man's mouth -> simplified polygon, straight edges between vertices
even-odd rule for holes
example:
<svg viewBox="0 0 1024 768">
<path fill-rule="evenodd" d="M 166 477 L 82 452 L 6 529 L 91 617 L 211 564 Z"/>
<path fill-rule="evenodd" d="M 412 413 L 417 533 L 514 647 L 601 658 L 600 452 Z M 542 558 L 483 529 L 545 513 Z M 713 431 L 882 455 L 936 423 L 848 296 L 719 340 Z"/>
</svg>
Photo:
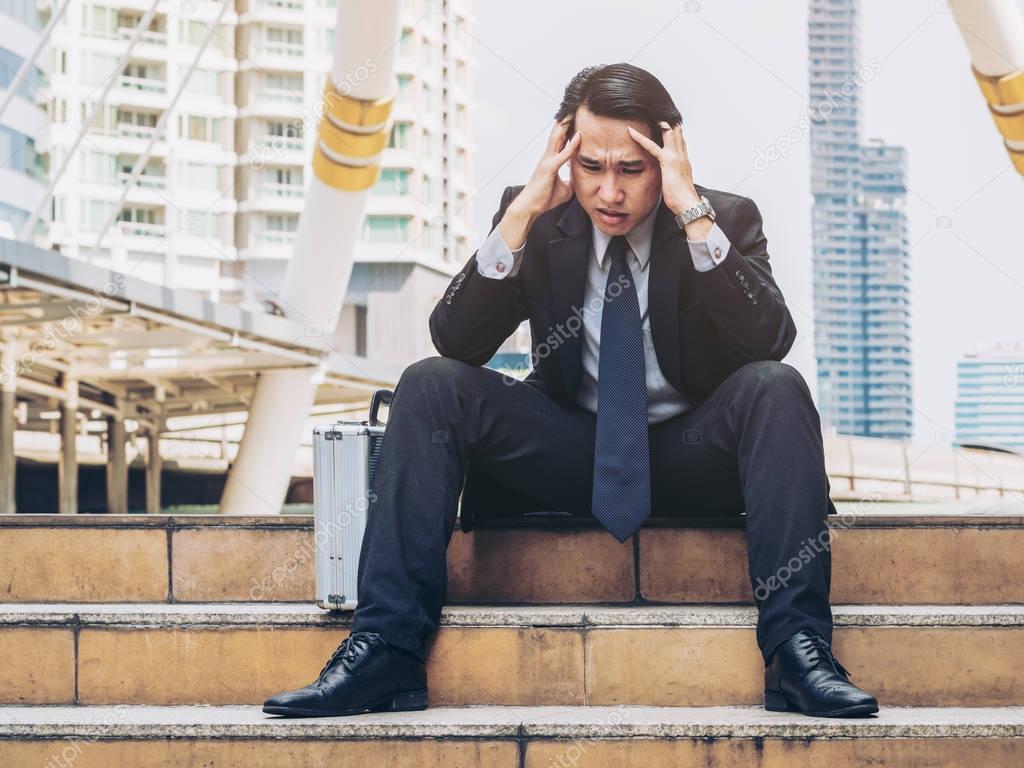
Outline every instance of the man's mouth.
<svg viewBox="0 0 1024 768">
<path fill-rule="evenodd" d="M 605 218 L 611 221 L 616 221 L 621 220 L 627 216 L 628 214 L 624 212 L 611 210 L 612 209 L 598 208 L 597 211 Z"/>
</svg>

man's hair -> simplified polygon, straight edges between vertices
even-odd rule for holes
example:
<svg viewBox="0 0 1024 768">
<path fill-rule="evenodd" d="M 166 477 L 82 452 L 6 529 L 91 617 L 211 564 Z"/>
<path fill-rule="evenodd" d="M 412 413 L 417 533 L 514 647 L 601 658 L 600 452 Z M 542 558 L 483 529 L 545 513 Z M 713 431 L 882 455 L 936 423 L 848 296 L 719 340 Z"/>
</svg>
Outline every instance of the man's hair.
<svg viewBox="0 0 1024 768">
<path fill-rule="evenodd" d="M 595 115 L 614 118 L 638 120 L 647 124 L 652 138 L 658 145 L 662 146 L 662 130 L 658 125 L 658 121 L 665 121 L 673 127 L 682 122 L 682 117 L 668 92 L 655 76 L 643 69 L 627 63 L 586 67 L 575 75 L 566 87 L 563 98 L 554 118 L 559 121 L 568 116 L 573 116 L 568 137 L 575 133 L 574 117 L 578 108 L 584 106 Z"/>
</svg>

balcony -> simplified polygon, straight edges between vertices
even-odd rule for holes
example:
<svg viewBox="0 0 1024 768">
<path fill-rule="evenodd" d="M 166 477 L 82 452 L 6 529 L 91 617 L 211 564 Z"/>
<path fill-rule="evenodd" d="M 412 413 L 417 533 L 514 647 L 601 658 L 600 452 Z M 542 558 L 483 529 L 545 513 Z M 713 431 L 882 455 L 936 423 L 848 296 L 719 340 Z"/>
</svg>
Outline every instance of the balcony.
<svg viewBox="0 0 1024 768">
<path fill-rule="evenodd" d="M 292 58 L 301 59 L 304 54 L 304 47 L 303 43 L 299 43 L 278 41 L 263 41 L 255 47 L 255 51 L 259 56 Z"/>
<path fill-rule="evenodd" d="M 135 90 L 147 93 L 152 93 L 165 94 L 167 90 L 167 86 L 166 81 L 122 75 L 119 83 L 120 87 L 129 90 Z"/>
<path fill-rule="evenodd" d="M 256 189 L 256 195 L 262 197 L 301 198 L 304 190 L 302 184 L 268 183 L 259 184 Z"/>
<path fill-rule="evenodd" d="M 122 75 L 109 103 L 131 107 L 143 107 L 149 109 L 158 109 L 165 106 L 166 101 L 167 85 L 166 81 L 152 78 Z"/>
<path fill-rule="evenodd" d="M 301 137 L 274 135 L 267 134 L 253 141 L 253 151 L 288 152 L 293 152 L 304 153 L 304 139 Z"/>
<path fill-rule="evenodd" d="M 239 203 L 239 211 L 244 212 L 301 213 L 304 202 L 304 190 L 301 184 L 268 183 L 255 183 L 250 189 L 249 198 Z"/>
<path fill-rule="evenodd" d="M 292 90 L 285 88 L 278 88 L 266 87 L 253 91 L 246 105 L 240 108 L 239 113 L 240 118 L 259 116 L 279 118 L 295 119 L 299 114 L 304 101 L 302 89 Z"/>
<path fill-rule="evenodd" d="M 295 105 L 303 103 L 303 95 L 301 90 L 293 90 L 285 88 L 275 88 L 267 87 L 257 92 L 256 97 L 258 99 L 276 103 Z"/>
<path fill-rule="evenodd" d="M 144 30 L 141 35 L 140 40 L 141 44 L 149 44 L 162 47 L 166 47 L 167 43 L 167 36 L 166 32 L 149 30 Z M 130 40 L 136 30 L 131 27 L 120 27 L 117 31 L 117 37 L 123 40 Z"/>
<path fill-rule="evenodd" d="M 124 138 L 150 139 L 156 131 L 155 126 L 147 126 L 124 122 L 119 122 L 116 126 L 117 135 Z"/>
<path fill-rule="evenodd" d="M 254 242 L 255 246 L 276 247 L 284 247 L 293 245 L 295 241 L 297 233 L 296 231 L 275 230 L 263 230 L 255 233 Z"/>
<path fill-rule="evenodd" d="M 138 222 L 119 220 L 116 225 L 119 231 L 126 236 L 155 237 L 160 238 L 165 237 L 167 229 L 165 224 L 152 223 L 146 222 Z"/>
<path fill-rule="evenodd" d="M 167 181 L 165 176 L 141 174 L 136 180 L 136 185 L 140 188 L 154 190 L 162 190 L 166 189 Z M 122 185 L 128 184 L 132 174 L 125 172 L 118 173 L 118 182 Z"/>
</svg>

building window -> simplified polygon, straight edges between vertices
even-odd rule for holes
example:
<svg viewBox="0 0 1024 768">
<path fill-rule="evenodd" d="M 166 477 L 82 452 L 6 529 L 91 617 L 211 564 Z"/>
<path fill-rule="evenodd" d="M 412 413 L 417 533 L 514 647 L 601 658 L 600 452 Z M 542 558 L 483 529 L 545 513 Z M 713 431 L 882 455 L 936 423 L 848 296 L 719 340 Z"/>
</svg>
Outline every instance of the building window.
<svg viewBox="0 0 1024 768">
<path fill-rule="evenodd" d="M 409 188 L 410 171 L 397 169 L 383 169 L 373 191 L 378 194 L 395 195 L 399 195 L 408 194 Z"/>
<path fill-rule="evenodd" d="M 398 94 L 396 99 L 397 105 L 411 106 L 411 88 L 412 78 L 405 75 L 398 75 Z"/>
<path fill-rule="evenodd" d="M 187 138 L 194 141 L 213 142 L 217 142 L 220 127 L 220 123 L 219 119 L 202 116 L 188 116 L 187 120 L 188 130 Z"/>
<path fill-rule="evenodd" d="M 371 216 L 367 217 L 364 229 L 364 240 L 373 243 L 395 243 L 409 241 L 409 217 L 393 216 Z"/>
<path fill-rule="evenodd" d="M 388 148 L 405 149 L 409 148 L 409 143 L 411 132 L 411 124 L 406 122 L 396 122 L 392 127 L 389 138 Z"/>
</svg>

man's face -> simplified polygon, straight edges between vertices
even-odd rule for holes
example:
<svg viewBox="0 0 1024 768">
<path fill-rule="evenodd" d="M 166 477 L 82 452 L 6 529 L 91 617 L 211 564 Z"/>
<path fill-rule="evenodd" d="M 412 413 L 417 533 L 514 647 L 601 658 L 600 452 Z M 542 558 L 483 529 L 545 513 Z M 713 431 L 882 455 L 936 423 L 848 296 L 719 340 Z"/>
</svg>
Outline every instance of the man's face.
<svg viewBox="0 0 1024 768">
<path fill-rule="evenodd" d="M 650 137 L 650 128 L 641 121 L 598 116 L 581 106 L 575 114 L 575 130 L 583 134 L 579 148 L 570 162 L 570 175 L 575 195 L 595 225 L 604 233 L 613 236 L 628 233 L 654 208 L 661 191 L 661 175 L 659 163 L 642 147 L 633 140 L 626 129 L 628 125 Z"/>
</svg>

